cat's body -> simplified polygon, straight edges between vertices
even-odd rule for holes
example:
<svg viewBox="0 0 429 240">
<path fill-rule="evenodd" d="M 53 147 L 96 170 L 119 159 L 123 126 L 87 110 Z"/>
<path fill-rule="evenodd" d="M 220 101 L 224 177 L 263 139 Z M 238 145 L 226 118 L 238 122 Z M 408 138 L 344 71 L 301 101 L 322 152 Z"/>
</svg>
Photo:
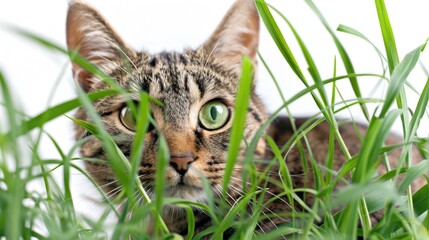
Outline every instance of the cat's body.
<svg viewBox="0 0 429 240">
<path fill-rule="evenodd" d="M 137 52 L 129 48 L 98 13 L 87 5 L 78 1 L 72 1 L 67 18 L 67 40 L 69 48 L 75 50 L 113 78 L 124 89 L 139 92 L 144 91 L 164 104 L 163 107 L 152 104 L 151 113 L 156 123 L 157 128 L 150 128 L 144 141 L 144 152 L 138 174 L 143 185 L 151 194 L 154 186 L 157 147 L 160 133 L 164 136 L 168 145 L 170 154 L 170 164 L 165 171 L 166 183 L 165 196 L 203 202 L 207 200 L 202 183 L 201 175 L 208 179 L 215 196 L 220 195 L 233 116 L 235 99 L 241 68 L 242 55 L 248 55 L 256 62 L 256 49 L 258 41 L 259 17 L 253 2 L 249 0 L 241 0 L 236 3 L 210 38 L 198 50 L 186 50 L 181 53 L 173 53 L 165 52 L 153 55 L 143 52 Z M 94 103 L 95 110 L 99 113 L 107 131 L 114 139 L 126 157 L 130 156 L 135 131 L 124 96 L 107 97 Z M 77 139 L 88 138 L 81 148 L 81 153 L 84 157 L 104 159 L 105 162 L 86 162 L 87 169 L 109 195 L 114 195 L 118 183 L 100 141 L 81 128 L 76 127 Z M 294 147 L 287 154 L 285 159 L 291 175 L 294 187 L 314 187 L 311 170 L 311 164 L 304 170 L 301 153 Z M 263 106 L 257 95 L 253 91 L 250 100 L 244 133 L 246 142 L 251 142 L 257 131 L 268 118 Z M 329 142 L 329 125 L 323 122 L 306 135 L 313 155 L 317 163 L 324 165 Z M 107 84 L 74 63 L 73 71 L 81 87 L 88 92 L 109 88 Z M 278 118 L 267 131 L 280 147 L 293 135 L 294 131 L 288 118 Z M 357 133 L 364 135 L 365 127 L 357 125 L 357 131 L 351 123 L 339 127 L 351 155 L 358 153 L 361 141 Z M 170 231 L 187 235 L 187 225 L 185 211 L 175 210 L 173 215 L 167 209 L 164 214 L 164 219 Z M 286 196 L 279 198 L 266 206 L 263 211 L 268 214 L 289 212 L 292 210 Z M 239 198 L 241 194 L 236 190 L 241 184 L 242 163 L 238 160 L 228 193 L 232 201 Z M 269 159 L 273 158 L 264 138 L 258 140 L 254 159 Z M 288 221 L 288 217 L 272 217 L 261 222 L 259 226 L 261 231 L 271 229 L 281 223 Z M 200 231 L 210 226 L 210 218 L 203 212 L 196 210 L 196 232 Z M 339 170 L 347 160 L 340 147 L 335 146 L 333 171 Z M 284 191 L 275 184 L 268 184 L 268 199 Z M 79 120 L 92 121 L 85 110 L 81 107 L 76 115 Z M 278 166 L 271 166 L 270 175 L 274 181 L 279 181 Z M 309 204 L 313 203 L 314 197 L 308 193 L 304 200 Z M 392 135 L 388 140 L 388 144 L 401 141 Z M 255 163 L 261 172 L 266 168 L 265 164 Z M 139 102 L 140 94 L 131 94 L 134 101 Z M 240 153 L 244 154 L 246 146 L 243 141 Z M 300 119 L 296 121 L 297 128 L 305 121 Z M 300 204 L 295 204 L 295 210 L 302 211 Z M 309 150 L 304 150 L 306 156 L 310 159 Z"/>
</svg>

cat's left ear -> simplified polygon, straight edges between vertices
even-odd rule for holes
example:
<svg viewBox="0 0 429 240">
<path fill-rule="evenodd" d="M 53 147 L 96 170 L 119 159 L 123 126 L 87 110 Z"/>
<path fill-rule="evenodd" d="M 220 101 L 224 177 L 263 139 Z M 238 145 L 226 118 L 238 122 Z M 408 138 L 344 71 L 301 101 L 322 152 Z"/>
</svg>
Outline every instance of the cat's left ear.
<svg viewBox="0 0 429 240">
<path fill-rule="evenodd" d="M 85 58 L 104 72 L 109 75 L 116 69 L 123 64 L 124 61 L 134 58 L 136 53 L 128 47 L 119 36 L 101 15 L 92 7 L 80 0 L 72 0 L 69 6 L 66 25 L 67 31 L 67 44 L 69 49 L 75 51 L 81 56 Z M 85 91 L 90 91 L 100 80 L 87 71 L 75 62 L 73 62 L 73 73 L 79 84 Z"/>
<path fill-rule="evenodd" d="M 240 74 L 241 68 L 242 56 L 247 55 L 256 60 L 257 48 L 259 40 L 259 15 L 253 0 L 237 0 L 235 4 L 230 9 L 212 35 L 202 46 L 199 50 L 202 50 L 217 62 L 221 62 L 224 66 L 237 73 Z"/>
</svg>

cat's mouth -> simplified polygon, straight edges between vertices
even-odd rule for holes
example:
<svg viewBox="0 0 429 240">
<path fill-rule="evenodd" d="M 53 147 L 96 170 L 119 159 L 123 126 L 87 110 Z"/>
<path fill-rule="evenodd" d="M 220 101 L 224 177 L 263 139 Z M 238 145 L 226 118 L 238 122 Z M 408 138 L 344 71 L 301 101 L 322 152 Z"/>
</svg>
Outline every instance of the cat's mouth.
<svg viewBox="0 0 429 240">
<path fill-rule="evenodd" d="M 206 195 L 204 189 L 192 175 L 188 173 L 183 175 L 176 175 L 168 184 L 165 189 L 165 193 L 167 197 L 180 198 L 195 201 L 203 201 L 206 199 Z"/>
<path fill-rule="evenodd" d="M 180 175 L 179 179 L 180 179 L 178 183 L 177 182 L 177 186 L 188 186 L 190 185 L 186 184 L 184 180 L 186 180 L 184 178 L 185 176 L 184 175 Z"/>
<path fill-rule="evenodd" d="M 166 188 L 175 189 L 192 190 L 196 190 L 201 191 L 204 189 L 201 186 L 194 182 L 191 176 L 184 175 L 183 177 L 182 175 L 177 178 L 176 177 L 176 181 L 174 181 Z"/>
<path fill-rule="evenodd" d="M 206 200 L 207 199 L 206 195 L 204 191 L 201 187 L 199 187 L 188 185 L 184 183 L 180 183 L 174 186 L 168 186 L 165 190 L 166 197 L 176 198 L 180 198 L 193 201 L 202 202 Z"/>
</svg>

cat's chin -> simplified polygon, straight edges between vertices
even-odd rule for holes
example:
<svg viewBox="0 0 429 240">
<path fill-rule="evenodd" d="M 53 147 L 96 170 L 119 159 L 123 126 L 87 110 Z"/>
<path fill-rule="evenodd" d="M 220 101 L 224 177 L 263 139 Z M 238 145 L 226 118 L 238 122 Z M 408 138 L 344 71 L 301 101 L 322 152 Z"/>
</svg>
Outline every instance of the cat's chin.
<svg viewBox="0 0 429 240">
<path fill-rule="evenodd" d="M 204 190 L 201 188 L 196 187 L 187 185 L 179 184 L 175 186 L 166 187 L 165 191 L 165 195 L 166 197 L 175 198 L 179 198 L 197 202 L 206 202 L 207 200 L 207 196 Z"/>
</svg>

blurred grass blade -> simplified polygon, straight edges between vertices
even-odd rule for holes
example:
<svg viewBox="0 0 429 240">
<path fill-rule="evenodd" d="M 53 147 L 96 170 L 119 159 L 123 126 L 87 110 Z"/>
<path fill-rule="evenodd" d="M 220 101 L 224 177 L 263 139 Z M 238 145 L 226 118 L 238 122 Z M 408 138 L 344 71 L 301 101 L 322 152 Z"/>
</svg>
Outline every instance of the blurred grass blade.
<svg viewBox="0 0 429 240">
<path fill-rule="evenodd" d="M 0 71 L 0 89 L 6 110 L 6 120 L 8 121 L 10 129 L 9 131 L 10 135 L 6 136 L 0 146 L 0 193 L 6 194 L 3 201 L 0 197 L 0 214 L 6 217 L 4 218 L 0 217 L 0 223 L 5 224 L 0 227 L 0 231 L 4 231 L 3 233 L 6 239 L 19 240 L 23 230 L 25 213 L 22 204 L 25 194 L 25 184 L 18 169 L 19 169 L 23 162 L 19 160 L 19 147 L 16 141 L 19 134 L 17 126 L 17 115 L 15 111 L 16 106 L 13 99 L 5 78 Z M 6 157 L 9 153 L 16 161 L 9 167 Z"/>
<path fill-rule="evenodd" d="M 107 74 L 101 70 L 87 59 L 83 57 L 78 55 L 75 51 L 68 50 L 54 43 L 31 32 L 16 26 L 6 25 L 4 26 L 11 31 L 16 33 L 28 39 L 33 41 L 38 44 L 47 48 L 67 55 L 70 57 L 71 61 L 77 64 L 90 73 L 93 74 L 110 85 L 114 89 L 124 92 L 124 90 L 120 87 L 118 83 Z"/>
<path fill-rule="evenodd" d="M 48 122 L 80 106 L 81 104 L 79 98 L 74 99 L 70 100 L 49 108 L 43 112 L 36 116 L 23 122 L 20 126 L 16 126 L 19 130 L 18 134 L 23 135 L 34 129 L 42 126 Z M 111 96 L 119 93 L 115 90 L 103 90 L 96 92 L 87 94 L 90 101 L 95 101 L 103 98 L 107 96 Z M 7 135 L 11 135 L 10 131 Z"/>
<path fill-rule="evenodd" d="M 156 169 L 155 184 L 155 197 L 156 195 L 155 204 L 155 216 L 162 216 L 163 208 L 162 210 L 165 187 L 165 173 L 169 162 L 170 156 L 167 143 L 163 135 L 159 135 L 159 141 L 157 155 Z M 164 234 L 169 232 L 164 226 L 161 218 L 157 217 L 155 220 L 155 236 L 158 236 L 159 230 L 162 230 Z"/>
<path fill-rule="evenodd" d="M 9 24 L 1 23 L 0 21 L 0 26 L 23 37 L 32 41 L 36 43 L 40 46 L 57 51 L 62 53 L 67 54 L 68 51 L 62 47 L 40 36 L 22 28 L 21 27 Z"/>
<path fill-rule="evenodd" d="M 412 166 L 406 171 L 405 175 L 400 184 L 398 188 L 398 192 L 401 193 L 405 192 L 410 185 L 414 182 L 416 178 L 423 176 L 424 176 L 424 174 L 429 172 L 429 161 L 425 160 L 427 161 L 422 161 L 417 164 Z M 429 206 L 429 201 L 428 204 Z"/>
<path fill-rule="evenodd" d="M 429 198 L 429 184 L 426 184 L 413 195 L 413 199 L 414 209 L 417 216 L 419 216 L 424 213 L 429 213 L 429 206 L 428 202 Z"/>
<path fill-rule="evenodd" d="M 225 170 L 223 180 L 223 189 L 225 195 L 236 163 L 240 147 L 247 114 L 250 94 L 251 92 L 253 72 L 252 60 L 248 57 L 244 56 L 242 63 L 242 70 L 241 77 L 236 98 L 234 116 L 231 133 L 229 149 L 227 157 Z"/>
<path fill-rule="evenodd" d="M 126 156 L 122 156 L 121 151 L 116 145 L 113 139 L 108 134 L 104 132 L 104 129 L 101 129 L 98 125 L 91 123 L 78 119 L 71 118 L 76 124 L 92 134 L 103 142 L 105 151 L 109 157 L 110 161 L 109 162 L 117 177 L 121 184 L 125 187 L 129 185 L 129 179 L 128 174 L 130 170 L 129 164 L 125 157 Z"/>
<path fill-rule="evenodd" d="M 18 129 L 21 129 L 17 127 L 18 121 L 18 119 L 16 119 L 17 114 L 15 112 L 15 104 L 14 104 L 10 90 L 3 75 L 1 71 L 0 72 L 0 88 L 5 108 L 6 108 L 6 117 L 9 124 L 9 133 L 6 135 L 9 135 L 10 141 L 13 141 L 19 134 Z M 16 149 L 14 149 L 14 150 L 16 154 Z"/>
<path fill-rule="evenodd" d="M 131 191 L 135 189 L 135 181 L 138 177 L 138 170 L 141 164 L 144 150 L 144 140 L 149 126 L 150 110 L 150 104 L 149 99 L 147 93 L 140 93 L 140 100 L 138 104 L 138 109 L 135 113 L 135 119 L 137 119 L 136 124 L 136 133 L 134 137 L 132 146 L 130 159 L 131 165 L 131 171 L 130 184 L 128 190 Z M 132 105 L 135 103 L 133 102 L 130 104 Z"/>
<path fill-rule="evenodd" d="M 129 199 L 135 193 L 134 191 L 130 192 L 127 191 L 131 182 L 130 178 L 133 177 L 130 173 L 131 169 L 130 163 L 119 147 L 116 144 L 112 138 L 104 128 L 104 125 L 98 114 L 95 110 L 90 100 L 87 96 L 81 89 L 77 89 L 78 95 L 82 105 L 86 110 L 89 116 L 93 122 L 97 129 L 98 139 L 102 142 L 104 150 L 109 160 L 110 165 L 118 180 L 125 190 L 125 194 Z M 124 223 L 125 219 L 128 214 L 128 206 L 129 202 L 125 202 L 125 206 L 121 216 L 118 222 L 118 226 Z M 142 187 L 140 181 L 137 179 L 135 180 L 138 181 L 137 189 L 148 204 L 150 201 L 147 194 Z M 158 222 L 160 227 L 164 233 L 168 233 L 168 230 L 165 224 L 160 217 L 161 216 L 155 214 L 154 217 L 159 218 Z M 114 238 L 122 236 L 123 232 L 123 228 L 117 227 L 114 232 L 113 237 Z M 90 129 L 86 129 L 87 131 L 92 130 Z"/>
<path fill-rule="evenodd" d="M 71 120 L 76 124 L 81 127 L 87 131 L 92 135 L 97 136 L 95 137 L 100 137 L 99 131 L 96 125 L 92 124 L 93 123 L 88 122 L 78 119 L 70 117 L 67 117 Z"/>
<path fill-rule="evenodd" d="M 341 189 L 335 194 L 335 198 L 332 203 L 335 208 L 342 205 L 346 205 L 360 198 L 369 194 L 374 194 L 380 196 L 384 201 L 389 200 L 394 200 L 398 198 L 398 195 L 392 183 L 386 182 L 379 182 L 371 184 L 356 184 L 347 186 Z"/>
</svg>

